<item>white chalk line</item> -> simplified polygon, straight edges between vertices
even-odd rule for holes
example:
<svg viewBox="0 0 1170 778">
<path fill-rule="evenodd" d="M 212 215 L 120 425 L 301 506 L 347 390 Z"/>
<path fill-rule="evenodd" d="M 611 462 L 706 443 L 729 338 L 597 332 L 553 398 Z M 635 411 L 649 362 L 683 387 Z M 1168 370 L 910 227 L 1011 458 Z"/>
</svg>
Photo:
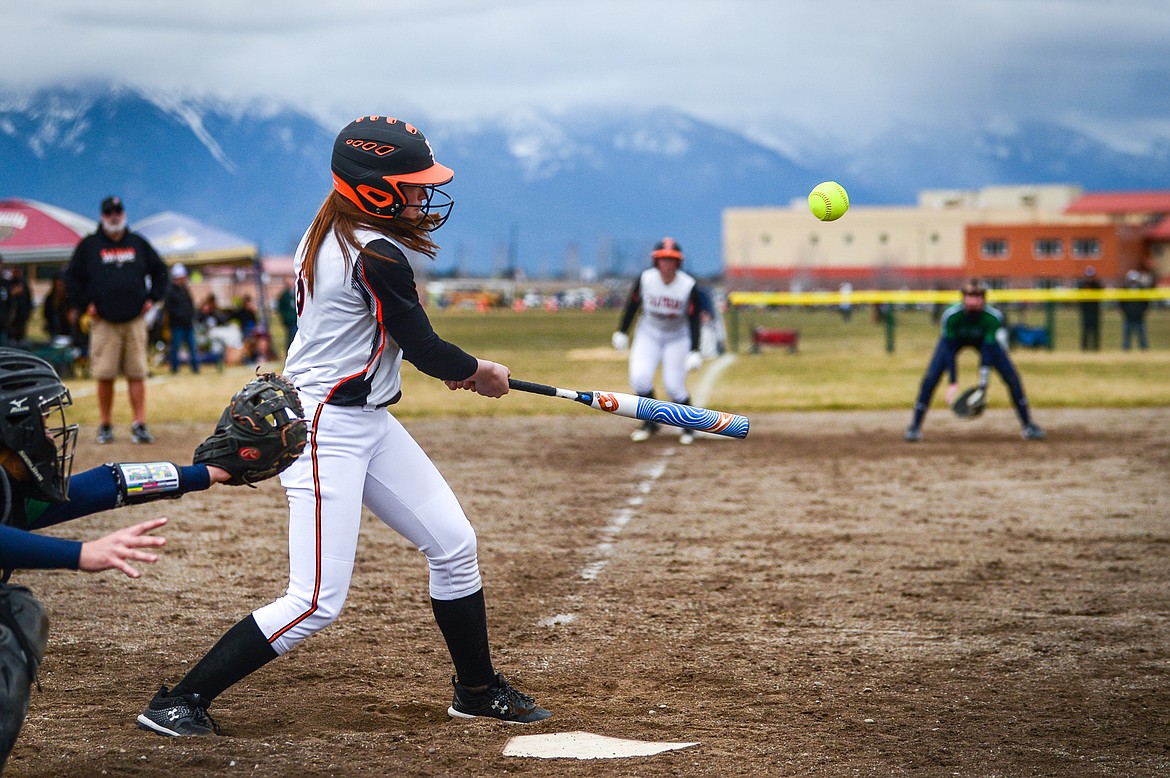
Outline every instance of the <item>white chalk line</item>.
<svg viewBox="0 0 1170 778">
<path fill-rule="evenodd" d="M 583 586 L 593 582 L 604 572 L 615 553 L 615 547 L 620 534 L 637 515 L 637 511 L 651 492 L 656 482 L 667 469 L 668 459 L 677 453 L 677 448 L 664 448 L 661 454 L 646 467 L 642 480 L 635 485 L 633 495 L 611 515 L 597 543 L 591 551 L 585 564 L 578 570 L 577 579 Z M 692 402 L 696 405 L 705 405 L 719 377 L 735 360 L 735 354 L 725 354 L 714 361 L 702 374 L 695 390 L 692 394 Z M 576 611 L 582 599 L 580 592 L 574 591 L 566 597 L 567 608 L 560 613 L 540 619 L 539 626 L 553 627 L 574 622 L 577 617 Z M 717 438 L 722 436 L 704 434 L 704 437 Z"/>
</svg>

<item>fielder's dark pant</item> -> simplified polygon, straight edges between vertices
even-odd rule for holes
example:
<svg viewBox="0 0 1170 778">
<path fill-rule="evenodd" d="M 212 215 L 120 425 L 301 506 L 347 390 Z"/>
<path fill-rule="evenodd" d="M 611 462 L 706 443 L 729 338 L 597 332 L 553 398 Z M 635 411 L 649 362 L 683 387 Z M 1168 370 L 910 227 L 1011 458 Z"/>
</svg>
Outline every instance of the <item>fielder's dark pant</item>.
<svg viewBox="0 0 1170 778">
<path fill-rule="evenodd" d="M 914 409 L 913 426 L 920 426 L 930 404 L 934 392 L 943 375 L 954 363 L 960 350 L 966 346 L 977 347 L 980 352 L 980 364 L 993 367 L 1008 387 L 1014 407 L 1022 425 L 1031 424 L 1027 398 L 1024 394 L 1021 380 L 1008 355 L 999 343 L 974 343 L 950 341 L 944 338 L 939 340 L 922 381 Z"/>
</svg>

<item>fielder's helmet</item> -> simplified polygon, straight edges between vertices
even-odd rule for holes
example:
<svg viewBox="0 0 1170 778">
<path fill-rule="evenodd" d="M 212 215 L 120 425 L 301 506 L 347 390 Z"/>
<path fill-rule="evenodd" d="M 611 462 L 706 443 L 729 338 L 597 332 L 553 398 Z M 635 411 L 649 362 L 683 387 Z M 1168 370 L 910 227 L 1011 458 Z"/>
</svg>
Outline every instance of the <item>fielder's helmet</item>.
<svg viewBox="0 0 1170 778">
<path fill-rule="evenodd" d="M 439 228 L 449 216 L 454 201 L 437 187 L 453 180 L 453 170 L 437 163 L 427 139 L 416 127 L 395 118 L 375 115 L 359 118 L 342 129 L 334 143 L 331 165 L 335 189 L 367 214 L 384 219 L 395 219 L 408 206 L 408 200 L 402 186 L 416 186 L 423 190 L 425 200 L 418 206 L 421 213 L 418 226 L 429 231 Z"/>
<path fill-rule="evenodd" d="M 651 254 L 652 260 L 656 261 L 659 259 L 674 259 L 679 261 L 680 267 L 684 257 L 683 252 L 680 245 L 671 237 L 665 237 L 656 244 Z"/>
<path fill-rule="evenodd" d="M 64 409 L 72 404 L 70 393 L 49 363 L 33 354 L 13 348 L 0 348 L 0 443 L 14 453 L 29 471 L 31 478 L 27 485 L 34 495 L 55 502 L 66 501 L 78 429 L 77 424 L 67 425 Z"/>
</svg>

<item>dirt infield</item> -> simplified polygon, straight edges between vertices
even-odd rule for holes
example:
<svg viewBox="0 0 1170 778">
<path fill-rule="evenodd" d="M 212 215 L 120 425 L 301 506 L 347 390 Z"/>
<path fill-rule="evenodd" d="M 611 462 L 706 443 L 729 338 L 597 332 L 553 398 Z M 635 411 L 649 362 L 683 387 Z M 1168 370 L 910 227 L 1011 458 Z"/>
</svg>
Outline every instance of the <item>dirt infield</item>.
<svg viewBox="0 0 1170 778">
<path fill-rule="evenodd" d="M 172 517 L 166 558 L 135 582 L 116 574 L 18 573 L 47 604 L 53 621 L 50 649 L 25 727 L 6 775 L 478 775 L 506 773 L 537 776 L 1151 775 L 1170 770 L 1170 409 L 1040 411 L 1049 440 L 1025 443 L 1007 411 L 966 423 L 933 412 L 920 445 L 900 441 L 909 412 L 777 414 L 755 418 L 747 441 L 700 440 L 688 449 L 665 434 L 637 446 L 625 440 L 630 424 L 586 412 L 553 418 L 428 420 L 408 424 L 449 478 L 478 529 L 496 665 L 555 714 L 532 729 L 447 719 L 451 668 L 427 601 L 425 561 L 406 542 L 367 516 L 348 607 L 335 625 L 222 696 L 212 709 L 226 735 L 217 739 L 164 739 L 135 729 L 133 720 L 161 682 L 173 683 L 229 625 L 282 591 L 287 578 L 284 493 L 272 482 L 257 491 L 228 487 L 76 522 L 61 534 L 88 536 L 157 514 Z M 500 755 L 510 735 L 577 730 L 646 740 L 701 741 L 692 749 L 620 761 L 533 760 Z M 110 459 L 167 458 L 186 462 L 201 430 L 160 425 L 152 448 L 81 443 L 79 469 Z"/>
</svg>

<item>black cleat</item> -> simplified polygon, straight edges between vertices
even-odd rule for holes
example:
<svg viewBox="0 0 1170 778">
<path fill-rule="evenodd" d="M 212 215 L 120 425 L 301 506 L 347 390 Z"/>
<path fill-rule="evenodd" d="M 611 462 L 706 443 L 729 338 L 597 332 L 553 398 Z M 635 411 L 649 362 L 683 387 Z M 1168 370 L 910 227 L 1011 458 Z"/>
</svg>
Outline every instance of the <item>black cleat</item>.
<svg viewBox="0 0 1170 778">
<path fill-rule="evenodd" d="M 162 686 L 143 713 L 137 717 L 137 726 L 142 729 L 154 732 L 162 736 L 208 736 L 220 734 L 219 727 L 207 712 L 210 703 L 198 694 L 171 696 L 167 686 Z"/>
<path fill-rule="evenodd" d="M 481 717 L 490 717 L 512 724 L 524 724 L 537 722 L 551 717 L 551 712 L 536 705 L 534 698 L 519 691 L 512 687 L 501 674 L 497 674 L 494 683 L 483 692 L 478 694 L 469 693 L 453 676 L 452 681 L 454 688 L 453 702 L 447 713 L 452 717 L 471 719 Z"/>
</svg>

